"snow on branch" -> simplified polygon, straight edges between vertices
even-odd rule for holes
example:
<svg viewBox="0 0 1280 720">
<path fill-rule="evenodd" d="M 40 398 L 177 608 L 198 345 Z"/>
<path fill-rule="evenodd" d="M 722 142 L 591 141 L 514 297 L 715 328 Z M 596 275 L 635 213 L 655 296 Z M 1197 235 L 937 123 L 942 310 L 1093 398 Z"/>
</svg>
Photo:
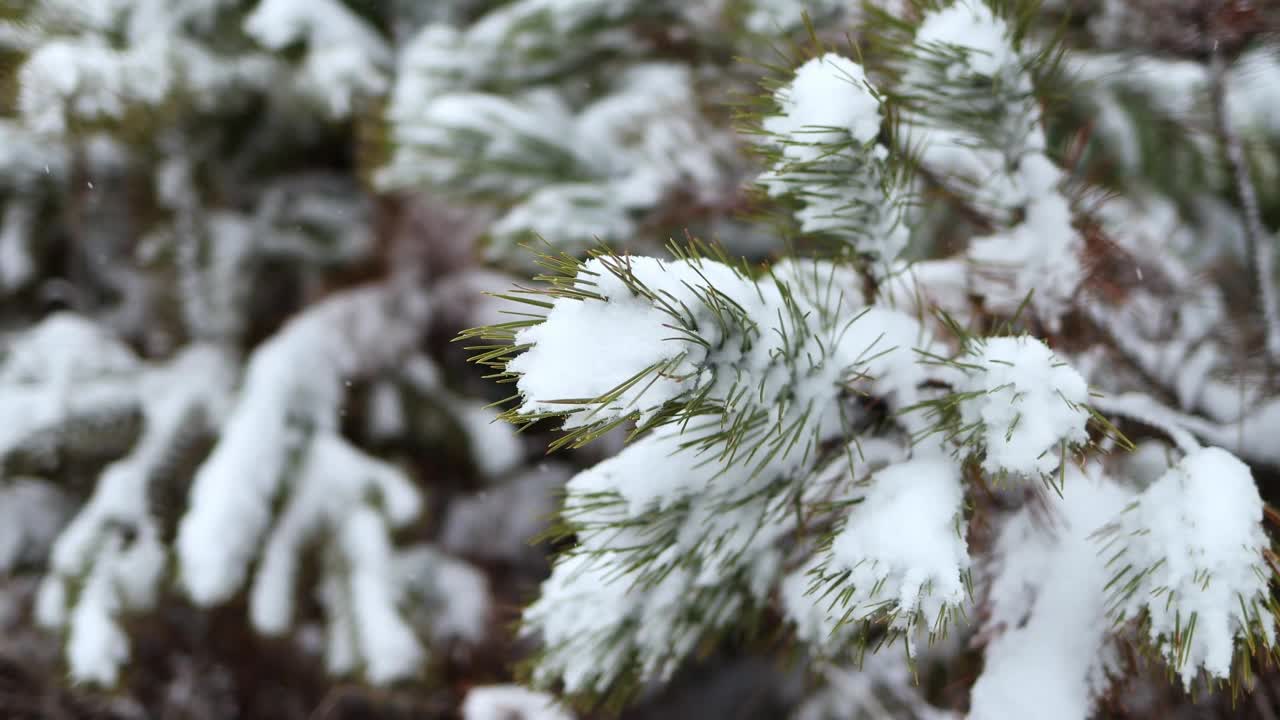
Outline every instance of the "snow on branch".
<svg viewBox="0 0 1280 720">
<path fill-rule="evenodd" d="M 985 452 L 983 466 L 991 474 L 1047 475 L 1064 464 L 1067 451 L 1088 441 L 1086 424 L 1090 416 L 1085 406 L 1090 398 L 1087 383 L 1071 366 L 1055 357 L 1047 346 L 1037 339 L 1025 336 L 988 338 L 976 341 L 968 354 L 957 361 L 968 377 L 960 389 L 961 432 L 973 431 Z"/>
<path fill-rule="evenodd" d="M 536 235 L 568 252 L 579 253 L 602 242 L 630 243 L 641 225 L 675 197 L 688 196 L 706 204 L 725 203 L 735 190 L 736 148 L 731 134 L 709 122 L 700 111 L 700 73 L 695 67 L 666 60 L 609 61 L 643 52 L 647 44 L 629 25 L 643 16 L 675 22 L 666 2 L 600 2 L 596 0 L 522 0 L 496 8 L 464 31 L 442 24 L 428 24 L 410 40 L 401 55 L 387 113 L 394 152 L 375 178 L 384 189 L 423 186 L 468 200 L 499 201 L 503 214 L 490 229 L 490 257 L 511 260 L 518 244 Z M 599 54 L 603 73 L 588 61 Z M 522 83 L 520 92 L 504 92 L 513 83 Z M 574 83 L 559 77 L 573 73 Z"/>
<path fill-rule="evenodd" d="M 1110 573 L 1110 611 L 1118 621 L 1139 618 L 1150 640 L 1188 687 L 1201 671 L 1214 680 L 1231 677 L 1236 654 L 1261 648 L 1273 653 L 1277 618 L 1270 592 L 1271 570 L 1263 560 L 1271 545 L 1262 527 L 1263 505 L 1249 467 L 1223 449 L 1212 447 L 1194 450 L 1138 496 L 1102 535 Z"/>
<path fill-rule="evenodd" d="M 932 636 L 945 636 L 949 626 L 963 619 L 963 605 L 968 599 L 970 560 L 963 530 L 964 491 L 959 465 L 949 457 L 924 457 L 893 464 L 872 476 L 870 486 L 846 516 L 843 527 L 836 532 L 824 562 L 816 568 L 810 601 L 827 605 L 838 626 L 880 620 L 904 637 L 910 652 L 914 650 L 916 630 L 921 628 Z"/>
<path fill-rule="evenodd" d="M 71 678 L 109 686 L 114 684 L 121 666 L 129 657 L 129 642 L 119 625 L 120 613 L 151 609 L 167 564 L 167 552 L 151 500 L 154 484 L 164 482 L 172 452 L 193 434 L 211 432 L 225 411 L 223 406 L 234 377 L 234 369 L 225 353 L 211 347 L 191 346 L 164 367 L 146 370 L 138 388 L 144 411 L 145 430 L 129 454 L 105 468 L 90 498 L 56 541 L 50 558 L 50 573 L 43 579 L 37 601 L 37 619 L 43 626 L 66 631 L 66 654 Z"/>
<path fill-rule="evenodd" d="M 301 554 L 319 541 L 323 555 L 322 599 L 329 619 L 327 661 L 332 672 L 360 672 L 372 682 L 383 683 L 415 673 L 426 655 L 414 627 L 402 611 L 425 581 L 422 562 L 406 560 L 391 544 L 390 532 L 415 520 L 422 505 L 417 487 L 399 468 L 369 456 L 338 434 L 346 387 L 354 380 L 389 371 L 402 362 L 424 330 L 427 307 L 420 291 L 394 283 L 347 291 L 311 307 L 253 353 L 238 400 L 211 455 L 197 471 L 188 511 L 179 528 L 176 546 L 184 587 L 199 604 L 210 605 L 224 600 L 243 586 L 251 566 L 256 564 L 250 588 L 250 617 L 256 630 L 270 634 L 284 633 L 292 623 Z M 487 614 L 487 600 L 471 603 L 471 613 Z M 475 639 L 476 620 L 464 621 L 468 638 Z M 281 494 L 285 501 L 274 519 L 271 508 Z M 482 581 L 475 597 L 486 598 Z"/>
<path fill-rule="evenodd" d="M 87 318 L 68 313 L 57 313 L 13 339 L 6 349 L 0 376 L 5 391 L 0 395 L 0 407 L 6 419 L 0 429 L 0 458 L 7 467 L 23 455 L 44 469 L 57 463 L 59 454 L 75 449 L 77 428 L 88 425 L 129 425 L 127 421 L 137 413 L 142 400 L 135 384 L 144 367 L 132 351 Z"/>
<path fill-rule="evenodd" d="M 1049 156 L 1043 117 L 1037 101 L 1034 75 L 1045 56 L 1040 52 L 1018 46 L 1008 22 L 980 0 L 961 0 L 924 16 L 905 60 L 902 86 L 907 143 L 920 148 L 920 162 L 931 176 L 995 223 L 997 232 L 971 240 L 967 256 L 972 267 L 971 286 L 993 312 L 1013 314 L 1031 294 L 1032 307 L 1051 330 L 1056 328 L 1084 276 L 1081 261 L 1083 240 L 1075 229 L 1069 197 L 1065 193 L 1066 175 Z"/>
<path fill-rule="evenodd" d="M 1011 515 L 1000 528 L 993 551 L 981 568 L 985 577 L 987 614 L 979 633 L 985 640 L 983 670 L 972 690 L 970 717 L 981 720 L 1030 715 L 1058 720 L 1082 720 L 1093 715 L 1094 701 L 1107 689 L 1117 652 L 1109 633 L 1106 592 L 1112 573 L 1094 538 L 1131 499 L 1132 492 L 1103 474 L 1097 465 L 1085 468 L 1069 467 L 1061 498 L 1049 495 Z"/>
<path fill-rule="evenodd" d="M 388 86 L 386 72 L 392 62 L 392 53 L 387 41 L 370 25 L 338 0 L 262 0 L 243 23 L 246 33 L 268 48 L 277 51 L 295 42 L 306 42 L 306 54 L 298 70 L 297 83 L 302 93 L 319 99 L 332 117 L 344 117 L 352 114 L 359 99 L 375 97 L 385 92 Z"/>
<path fill-rule="evenodd" d="M 567 433 L 559 444 L 584 444 L 608 428 L 636 419 L 648 430 L 619 454 L 570 479 L 564 516 L 580 545 L 557 565 L 540 598 L 525 614 L 525 627 L 541 635 L 549 648 L 540 665 L 542 682 L 561 675 L 571 692 L 606 690 L 634 661 L 643 677 L 665 677 L 702 636 L 734 617 L 733 610 L 763 601 L 778 576 L 777 541 L 795 527 L 789 506 L 821 484 L 804 482 L 825 454 L 824 444 L 845 434 L 861 413 L 848 400 L 865 393 L 899 410 L 914 405 L 930 368 L 918 362 L 914 348 L 931 342 L 913 318 L 888 309 L 862 306 L 857 277 L 824 262 L 784 262 L 763 278 L 696 254 L 683 254 L 675 261 L 600 255 L 581 264 L 565 261 L 551 288 L 534 294 L 528 301 L 546 309 L 546 317 L 476 330 L 470 336 L 499 341 L 477 356 L 513 377 L 523 400 L 507 415 L 516 421 L 559 416 Z M 608 615 L 584 616 L 575 603 L 615 607 Z M 954 528 L 954 505 L 940 522 Z M 930 577 L 904 579 L 920 588 Z M 885 572 L 911 572 L 895 566 Z"/>
<path fill-rule="evenodd" d="M 904 194 L 899 190 L 887 147 L 878 142 L 883 120 L 881 101 L 860 64 L 829 52 L 798 67 L 792 80 L 775 91 L 774 100 L 781 112 L 763 119 L 762 127 L 773 156 L 771 169 L 757 180 L 774 196 L 791 195 L 804 206 L 795 213 L 804 233 L 830 233 L 848 241 L 856 250 L 887 262 L 895 259 L 905 246 L 909 235 L 902 218 Z"/>
</svg>

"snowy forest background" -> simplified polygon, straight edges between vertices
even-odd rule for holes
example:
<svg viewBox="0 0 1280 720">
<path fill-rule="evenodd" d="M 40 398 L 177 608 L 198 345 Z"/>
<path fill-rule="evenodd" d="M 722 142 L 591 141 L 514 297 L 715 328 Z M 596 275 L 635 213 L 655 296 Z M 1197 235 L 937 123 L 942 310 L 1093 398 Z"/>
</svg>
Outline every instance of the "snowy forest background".
<svg viewBox="0 0 1280 720">
<path fill-rule="evenodd" d="M 1280 529 L 1280 328 L 1273 257 L 1280 227 L 1280 5 L 1270 0 L 866 0 L 0 0 L 0 718 L 697 718 L 1280 717 L 1273 537 Z M 698 441 L 732 458 L 718 476 L 670 451 L 711 403 L 725 425 Z M 582 584 L 568 570 L 604 557 L 623 579 Z M 866 342 L 821 387 L 849 337 Z M 681 385 L 735 367 L 735 385 Z M 672 336 L 706 355 L 663 356 Z M 777 436 L 749 429 L 777 410 Z M 741 355 L 714 355 L 743 336 Z"/>
</svg>

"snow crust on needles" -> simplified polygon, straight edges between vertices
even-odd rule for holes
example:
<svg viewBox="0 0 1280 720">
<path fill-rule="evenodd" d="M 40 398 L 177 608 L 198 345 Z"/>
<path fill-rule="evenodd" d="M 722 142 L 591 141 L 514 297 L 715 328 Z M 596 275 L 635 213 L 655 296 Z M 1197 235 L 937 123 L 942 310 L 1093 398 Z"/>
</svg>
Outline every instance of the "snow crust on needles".
<svg viewBox="0 0 1280 720">
<path fill-rule="evenodd" d="M 773 196 L 792 194 L 804 203 L 796 214 L 805 232 L 831 232 L 845 237 L 862 252 L 870 252 L 889 260 L 899 254 L 908 240 L 907 228 L 899 221 L 899 199 L 895 191 L 884 186 L 888 149 L 876 143 L 882 122 L 881 103 L 860 65 L 835 53 L 812 59 L 797 69 L 793 80 L 776 91 L 774 97 L 781 113 L 764 119 L 762 127 L 780 153 L 780 160 L 758 180 Z"/>
<path fill-rule="evenodd" d="M 1019 58 L 1009 42 L 1009 33 L 1006 23 L 995 15 L 985 3 L 974 0 L 960 0 L 954 4 L 926 15 L 917 31 L 916 42 L 922 46 L 934 45 L 964 48 L 964 67 L 954 65 L 947 70 L 954 77 L 968 72 L 993 77 L 998 76 L 1003 69 L 1016 64 Z"/>
<path fill-rule="evenodd" d="M 1216 678 L 1229 676 L 1235 637 L 1259 619 L 1269 637 L 1274 637 L 1274 626 L 1264 618 L 1244 618 L 1243 609 L 1268 596 L 1267 575 L 1259 566 L 1263 551 L 1269 544 L 1261 523 L 1264 508 L 1248 466 L 1223 449 L 1209 447 L 1192 452 L 1144 492 L 1130 510 L 1119 517 L 1119 536 L 1125 544 L 1122 564 L 1133 567 L 1122 583 L 1146 569 L 1134 591 L 1121 599 L 1118 609 L 1130 618 L 1145 610 L 1150 621 L 1150 635 L 1168 659 L 1177 662 L 1172 640 L 1179 625 L 1190 644 L 1181 666 L 1175 666 L 1188 686 L 1201 667 Z M 1194 617 L 1194 631 L 1186 627 Z"/>
<path fill-rule="evenodd" d="M 822 144 L 839 144 L 850 139 L 861 144 L 869 143 L 878 135 L 882 119 L 879 100 L 868 90 L 868 82 L 861 66 L 849 59 L 832 53 L 827 53 L 821 57 L 812 59 L 797 69 L 794 80 L 776 94 L 784 114 L 767 118 L 763 125 L 767 131 L 791 139 L 783 147 L 783 156 L 796 161 L 813 161 L 824 153 Z"/>
<path fill-rule="evenodd" d="M 853 616 L 869 613 L 893 600 L 899 613 L 894 623 L 906 628 L 912 616 L 920 612 L 931 625 L 947 607 L 960 604 L 966 595 L 962 574 L 969 567 L 969 557 L 961 526 L 964 493 L 959 466 L 948 457 L 913 459 L 877 472 L 863 502 L 853 507 L 843 529 L 836 536 L 831 547 L 834 565 L 829 571 L 849 570 L 852 574 L 847 582 L 855 591 L 849 603 L 864 606 L 864 611 Z"/>
<path fill-rule="evenodd" d="M 637 293 L 596 258 L 580 268 L 576 287 L 605 299 L 557 298 L 543 323 L 519 331 L 514 342 L 528 348 L 509 362 L 506 369 L 520 376 L 517 385 L 524 399 L 518 413 L 564 413 L 566 429 L 619 418 L 637 410 L 643 413 L 711 382 L 710 397 L 727 400 L 748 381 L 757 385 L 744 401 L 771 407 L 786 388 L 793 389 L 796 406 L 815 400 L 815 425 L 834 430 L 839 416 L 833 403 L 839 384 L 860 382 L 863 377 L 876 393 L 890 398 L 896 408 L 912 404 L 926 372 L 911 356 L 912 348 L 937 349 L 915 318 L 889 308 L 872 307 L 859 311 L 853 288 L 847 288 L 821 263 L 778 264 L 773 277 L 757 281 L 743 276 L 729 266 L 714 261 L 668 262 L 646 257 L 627 258 L 626 274 L 649 290 L 658 301 Z M 606 407 L 594 402 L 655 365 L 668 365 L 660 376 L 643 378 L 622 390 Z M 721 313 L 730 319 L 723 324 L 705 299 L 712 287 L 719 303 L 737 308 Z M 783 352 L 809 360 L 803 372 L 780 359 Z M 799 319 L 790 319 L 783 292 L 789 292 L 801 310 Z"/>
<path fill-rule="evenodd" d="M 1006 472 L 1027 475 L 1048 473 L 1057 468 L 1061 459 L 1060 444 L 1074 445 L 1087 441 L 1086 425 L 1089 413 L 1082 407 L 1089 399 L 1088 384 L 1077 371 L 1055 357 L 1050 349 L 1039 340 L 1029 337 L 1000 337 L 983 340 L 975 349 L 973 359 L 967 358 L 969 378 L 963 390 L 974 395 L 960 403 L 964 425 L 980 423 L 983 443 L 986 449 L 984 469 L 992 473 Z"/>
</svg>

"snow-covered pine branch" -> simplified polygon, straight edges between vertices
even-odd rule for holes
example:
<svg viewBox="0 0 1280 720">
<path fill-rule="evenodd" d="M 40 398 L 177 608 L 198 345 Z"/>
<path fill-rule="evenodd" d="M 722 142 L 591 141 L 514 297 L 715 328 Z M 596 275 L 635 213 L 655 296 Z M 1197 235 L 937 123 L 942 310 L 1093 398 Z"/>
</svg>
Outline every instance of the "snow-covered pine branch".
<svg viewBox="0 0 1280 720">
<path fill-rule="evenodd" d="M 699 109 L 704 73 L 690 63 L 655 56 L 636 26 L 641 20 L 682 25 L 677 3 L 583 0 L 522 0 L 497 7 L 465 30 L 438 22 L 423 27 L 401 51 L 398 76 L 387 112 L 394 152 L 376 178 L 383 188 L 427 187 L 465 201 L 496 201 L 503 213 L 490 229 L 490 258 L 511 261 L 525 257 L 516 245 L 537 236 L 568 252 L 577 254 L 602 242 L 628 243 L 676 197 L 689 196 L 706 205 L 724 204 L 732 195 L 740 166 L 732 136 L 709 121 Z"/>
<path fill-rule="evenodd" d="M 4 534 L 4 567 L 10 568 L 66 509 L 62 494 L 28 492 L 9 478 L 38 477 L 69 467 L 72 478 L 88 460 L 117 458 L 102 470 L 86 502 L 56 537 L 34 611 L 41 625 L 64 634 L 68 672 L 77 681 L 112 687 L 131 656 L 131 642 L 122 625 L 126 616 L 147 611 L 168 587 L 172 556 L 184 590 L 202 607 L 223 601 L 247 586 L 252 627 L 265 634 L 283 634 L 295 627 L 295 601 L 312 591 L 328 617 L 326 662 L 333 673 L 358 673 L 375 684 L 401 679 L 420 670 L 429 646 L 478 643 L 489 630 L 490 601 L 487 579 L 473 567 L 425 543 L 396 547 L 390 533 L 414 521 L 422 505 L 420 490 L 400 468 L 367 454 L 338 432 L 351 382 L 405 371 L 430 306 L 415 287 L 394 282 L 340 293 L 299 315 L 253 353 L 239 382 L 234 356 L 225 347 L 191 344 L 165 363 L 146 363 L 100 326 L 80 316 L 56 314 L 10 343 L 0 367 L 0 385 L 10 421 L 3 439 L 4 498 L 31 506 Z M 485 471 L 502 473 L 521 454 L 508 431 L 483 425 L 494 417 L 474 401 L 453 395 L 429 375 L 417 381 L 421 392 L 437 395 L 444 411 L 457 414 L 464 435 L 495 441 Z M 298 587 L 300 566 L 318 545 L 322 576 L 317 589 Z M 190 452 L 206 438 L 218 438 L 212 454 L 196 469 Z M 141 431 L 136 438 L 129 433 L 132 413 L 140 413 Z M 194 471 L 190 499 L 173 496 L 184 492 Z"/>
<path fill-rule="evenodd" d="M 706 649 L 755 652 L 752 630 L 770 631 L 769 660 L 793 647 L 815 673 L 778 674 L 797 717 L 1047 717 L 1082 720 L 1103 710 L 1150 716 L 1188 689 L 1266 690 L 1277 678 L 1270 466 L 1280 467 L 1275 369 L 1253 357 L 1271 322 L 1234 278 L 1265 271 L 1280 187 L 1274 11 L 1263 2 L 1180 25 L 1160 54 L 1119 44 L 1155 6 L 1203 16 L 1212 3 L 1048 0 L 1033 14 L 1021 0 L 717 0 L 481 0 L 38 0 L 0 9 L 0 83 L 10 101 L 0 111 L 0 637 L 0 676 L 30 637 L 42 638 L 41 670 L 169 706 L 211 691 L 238 697 L 212 716 L 235 715 L 258 666 L 229 659 L 220 642 L 172 645 L 239 616 L 209 608 L 245 600 L 244 628 L 278 640 L 224 644 L 286 653 L 290 665 L 459 702 L 463 716 L 566 717 L 566 709 L 491 672 L 490 656 L 539 641 L 531 680 L 576 698 L 657 689 L 695 658 L 736 693 L 743 680 Z M 510 281 L 484 270 L 454 274 L 473 254 L 506 264 L 518 242 L 537 236 L 581 259 L 545 257 L 550 272 L 511 317 L 473 299 Z M 464 365 L 435 342 L 470 315 L 479 363 L 494 367 L 516 401 L 501 426 Z M 546 582 L 523 616 L 524 638 L 499 637 L 510 602 L 538 579 Z M 536 466 L 524 464 L 538 433 L 560 423 L 553 449 L 592 447 Z M 667 259 L 639 256 L 680 235 L 693 239 Z M 551 566 L 535 536 L 553 514 Z M 1161 667 L 1183 682 L 1157 685 Z"/>
<path fill-rule="evenodd" d="M 568 694 L 609 695 L 637 680 L 666 679 L 695 648 L 777 602 L 814 654 L 835 659 L 902 638 L 911 654 L 979 609 L 987 666 L 974 688 L 974 717 L 1007 717 L 1032 707 L 1028 687 L 1050 687 L 1060 718 L 1085 718 L 1106 689 L 1115 643 L 1134 638 L 1131 625 L 1107 627 L 1107 618 L 1141 618 L 1151 642 L 1184 677 L 1225 678 L 1241 666 L 1230 658 L 1270 651 L 1273 630 L 1260 503 L 1249 469 L 1220 448 L 1201 450 L 1176 423 L 1165 426 L 1187 456 L 1169 477 L 1145 489 L 1108 470 L 1104 450 L 1128 445 L 1093 404 L 1086 377 L 1038 337 L 1011 332 L 1029 306 L 1039 327 L 1056 332 L 1077 307 L 1074 295 L 1085 278 L 1084 216 L 1076 210 L 1080 190 L 1052 156 L 1041 101 L 1050 53 L 983 1 L 964 0 L 924 12 L 886 65 L 870 68 L 834 53 L 815 55 L 772 91 L 772 113 L 760 119 L 767 170 L 760 180 L 773 195 L 790 197 L 802 232 L 839 238 L 855 251 L 842 261 L 788 259 L 762 272 L 695 241 L 670 260 L 595 252 L 587 261 L 544 256 L 543 287 L 506 296 L 534 308 L 530 318 L 470 331 L 479 362 L 493 366 L 517 390 L 508 419 L 523 424 L 558 419 L 565 433 L 552 448 L 579 447 L 618 427 L 631 428 L 630 445 L 568 481 L 561 532 L 573 540 L 524 617 L 524 630 L 545 642 L 532 679 L 544 687 L 560 681 Z M 960 253 L 911 268 L 895 262 L 920 215 L 908 210 L 929 187 L 939 187 L 977 218 L 976 230 Z M 1233 475 L 1219 502 L 1199 502 L 1191 472 L 1208 464 Z M 977 512 L 996 513 L 1002 527 L 993 547 L 970 547 L 970 521 Z M 1145 585 L 1183 546 L 1202 559 L 1164 585 Z M 1100 536 L 1138 559 L 1112 559 Z M 1193 645 L 1187 623 L 1209 627 Z M 909 182 L 900 169 L 910 164 L 923 172 Z M 1005 513 L 991 502 L 993 492 L 1007 496 Z M 1187 525 L 1176 542 L 1163 525 Z M 1123 402 L 1102 404 L 1125 417 Z M 1241 610 L 1220 601 L 1233 593 Z"/>
<path fill-rule="evenodd" d="M 121 666 L 129 658 L 129 642 L 119 624 L 121 612 L 149 610 L 156 599 L 167 564 L 166 541 L 152 502 L 154 487 L 169 480 L 173 456 L 191 436 L 212 433 L 225 413 L 226 398 L 235 374 L 229 357 L 217 348 L 192 346 L 163 367 L 145 370 L 137 388 L 144 413 L 144 431 L 128 455 L 105 468 L 90 498 L 54 543 L 50 564 L 52 572 L 43 581 L 37 601 L 37 618 L 44 626 L 65 631 L 68 666 L 73 679 L 114 685 Z"/>
<path fill-rule="evenodd" d="M 355 290 L 315 305 L 256 351 L 249 362 L 243 389 L 212 453 L 195 475 L 189 509 L 179 528 L 176 545 L 184 587 L 199 604 L 208 605 L 225 600 L 245 583 L 251 564 L 250 615 L 255 628 L 267 634 L 282 634 L 292 626 L 301 554 L 318 541 L 322 557 L 321 598 L 328 617 L 326 663 L 336 673 L 359 671 L 372 682 L 387 682 L 416 672 L 424 657 L 424 646 L 400 608 L 433 582 L 434 568 L 443 564 L 412 549 L 401 551 L 392 546 L 390 532 L 413 521 L 422 507 L 419 491 L 399 468 L 365 454 L 337 432 L 346 387 L 354 380 L 388 370 L 401 363 L 424 328 L 427 300 L 417 291 L 394 283 Z M 488 613 L 483 578 L 477 578 L 467 612 L 480 619 Z M 460 632 L 474 640 L 483 629 L 482 622 L 465 618 Z M 277 518 L 272 518 L 272 505 L 281 494 L 286 498 Z M 240 530 L 227 538 L 224 528 L 234 524 Z M 476 574 L 462 566 L 453 572 Z"/>
<path fill-rule="evenodd" d="M 1272 546 L 1261 526 L 1264 508 L 1249 467 L 1223 449 L 1211 447 L 1193 450 L 1136 498 L 1105 530 L 1110 612 L 1118 619 L 1141 618 L 1143 628 L 1171 668 L 1189 686 L 1201 671 L 1215 679 L 1228 678 L 1258 647 L 1269 648 L 1275 644 L 1276 616 L 1270 589 L 1270 571 L 1264 558 Z"/>
<path fill-rule="evenodd" d="M 488 339 L 476 359 L 500 368 L 514 381 L 520 400 L 507 416 L 518 423 L 558 417 L 566 432 L 556 446 L 581 446 L 610 429 L 634 421 L 636 439 L 620 453 L 571 479 L 563 515 L 578 544 L 556 567 L 541 596 L 526 612 L 525 625 L 548 644 L 537 674 L 542 683 L 561 676 L 570 692 L 604 692 L 635 662 L 642 678 L 666 676 L 703 636 L 735 620 L 743 608 L 767 602 L 787 561 L 785 538 L 826 527 L 834 534 L 814 580 L 838 600 L 826 625 L 887 620 L 901 633 L 925 626 L 941 633 L 968 597 L 961 461 L 984 454 L 992 472 L 1032 478 L 1053 473 L 1068 452 L 1087 441 L 1084 381 L 1032 338 L 995 338 L 949 349 L 910 315 L 863 301 L 860 277 L 828 261 L 786 261 L 762 276 L 703 256 L 697 246 L 671 260 L 601 254 L 585 262 L 547 257 L 543 262 L 559 271 L 547 289 L 513 297 L 545 310 L 545 317 L 478 329 L 466 335 Z M 896 445 L 903 456 L 866 480 L 859 438 Z M 914 528 L 911 550 L 899 545 L 903 528 Z M 830 516 L 829 506 L 848 508 L 843 523 Z M 614 608 L 609 614 L 576 610 L 587 606 Z"/>
<path fill-rule="evenodd" d="M 795 71 L 795 78 L 775 91 L 775 101 L 781 113 L 764 118 L 762 126 L 772 159 L 772 168 L 758 179 L 773 196 L 790 195 L 803 205 L 795 214 L 803 233 L 830 233 L 848 242 L 856 252 L 870 254 L 886 265 L 897 258 L 907 244 L 908 230 L 903 220 L 905 194 L 901 190 L 901 169 L 891 165 L 888 147 L 879 140 L 884 119 L 880 99 L 861 66 L 839 54 L 829 53 L 805 63 Z"/>
</svg>

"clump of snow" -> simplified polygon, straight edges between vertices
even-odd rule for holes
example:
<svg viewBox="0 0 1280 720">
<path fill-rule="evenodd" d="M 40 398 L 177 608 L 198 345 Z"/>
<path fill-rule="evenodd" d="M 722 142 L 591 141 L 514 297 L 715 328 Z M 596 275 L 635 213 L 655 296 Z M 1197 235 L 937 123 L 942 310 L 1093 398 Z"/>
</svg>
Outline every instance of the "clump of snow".
<svg viewBox="0 0 1280 720">
<path fill-rule="evenodd" d="M 463 720 L 573 720 L 573 715 L 559 704 L 552 696 L 513 685 L 476 686 L 469 690 L 461 708 Z"/>
<path fill-rule="evenodd" d="M 129 373 L 139 368 L 140 364 L 133 352 L 104 328 L 84 317 L 70 313 L 56 313 L 48 317 L 25 333 L 6 349 L 3 367 L 0 371 L 0 381 L 18 384 L 45 384 L 61 386 L 67 383 L 85 381 L 105 376 Z"/>
<path fill-rule="evenodd" d="M 947 457 L 925 457 L 894 464 L 874 474 L 863 500 L 850 510 L 844 524 L 832 541 L 829 560 L 822 574 L 829 580 L 838 577 L 840 587 L 850 591 L 845 598 L 838 589 L 833 595 L 841 599 L 832 610 L 838 618 L 856 621 L 888 610 L 895 626 L 906 630 L 915 626 L 918 617 L 929 628 L 946 626 L 938 621 L 943 613 L 964 603 L 966 594 L 964 578 L 970 564 L 963 526 L 964 494 L 959 465 Z"/>
<path fill-rule="evenodd" d="M 958 0 L 950 5 L 925 15 L 916 33 L 916 44 L 923 46 L 938 46 L 961 51 L 964 63 L 951 65 L 945 71 L 952 79 L 967 73 L 997 78 L 1004 69 L 1020 62 L 1009 41 L 1009 30 L 1004 20 L 995 16 L 990 7 L 981 0 Z"/>
<path fill-rule="evenodd" d="M 104 329 L 85 317 L 69 313 L 56 313 L 9 340 L 0 369 L 0 381 L 6 389 L 0 395 L 0 409 L 6 420 L 0 427 L 0 459 L 20 449 L 51 453 L 61 441 L 61 429 L 80 420 L 119 419 L 135 412 L 140 400 L 136 383 L 143 367 L 131 350 Z"/>
<path fill-rule="evenodd" d="M 1120 575 L 1114 612 L 1130 619 L 1144 614 L 1149 621 L 1150 637 L 1188 686 L 1202 668 L 1210 677 L 1229 677 L 1235 645 L 1244 633 L 1261 633 L 1274 641 L 1275 628 L 1268 611 L 1245 616 L 1270 596 L 1261 553 L 1270 545 L 1262 527 L 1263 505 L 1249 467 L 1225 450 L 1212 447 L 1192 451 L 1140 495 L 1130 509 L 1117 519 L 1114 536 L 1124 552 L 1114 561 L 1112 570 Z"/>
<path fill-rule="evenodd" d="M 970 366 L 966 369 L 967 381 L 960 391 L 966 395 L 960 404 L 963 426 L 973 428 L 985 451 L 983 468 L 994 474 L 1009 473 L 1026 476 L 1048 474 L 1060 465 L 1064 446 L 1073 446 L 1087 442 L 1086 424 L 1090 415 L 1084 406 L 1089 400 L 1088 385 L 1077 371 L 1061 360 L 1040 340 L 1024 336 L 990 338 L 980 341 L 962 360 Z"/>
<path fill-rule="evenodd" d="M 693 366 L 688 357 L 697 351 L 668 326 L 675 320 L 666 309 L 645 296 L 634 293 L 618 275 L 609 271 L 599 259 L 586 262 L 577 275 L 582 286 L 605 300 L 557 298 L 545 321 L 520 331 L 515 339 L 517 345 L 532 344 L 528 349 L 508 362 L 507 370 L 520 375 L 517 386 L 525 400 L 520 413 L 561 412 L 581 408 L 566 419 L 566 426 L 624 416 L 632 411 L 649 409 L 678 396 L 692 386 L 691 381 L 678 379 L 689 375 Z M 628 270 L 639 281 L 660 291 L 677 292 L 677 297 L 689 299 L 691 308 L 701 304 L 681 282 L 703 283 L 692 266 L 682 263 L 668 263 L 652 258 L 630 258 Z M 719 263 L 704 263 L 712 282 L 721 281 L 724 287 L 744 288 L 750 282 Z M 648 368 L 670 366 L 670 372 L 623 387 Z M 623 391 L 606 407 L 594 406 L 589 402 L 619 388 Z M 582 343 L 589 338 L 593 347 L 584 353 Z M 577 403 L 562 402 L 579 399 Z"/>
<path fill-rule="evenodd" d="M 997 720 L 1013 717 L 1041 717 L 1051 720 L 1083 720 L 1093 716 L 1093 700 L 1105 691 L 1114 651 L 1109 640 L 1105 590 L 1112 573 L 1093 538 L 1133 497 L 1129 491 L 1092 468 L 1086 473 L 1071 465 L 1061 497 L 1044 496 L 1045 508 L 1027 505 L 1003 524 L 984 570 L 987 578 L 986 604 L 990 611 L 980 632 L 988 637 L 984 654 L 984 668 L 972 690 L 970 718 Z"/>
<path fill-rule="evenodd" d="M 387 89 L 386 69 L 393 62 L 389 44 L 363 19 L 337 0 L 262 0 L 244 22 L 245 32 L 268 48 L 279 50 L 297 41 L 306 42 L 306 54 L 299 73 L 298 84 L 300 89 L 321 99 L 333 117 L 341 117 L 352 113 L 356 98 L 377 96 Z"/>
<path fill-rule="evenodd" d="M 967 255 L 975 270 L 975 287 L 993 311 L 1012 315 L 1029 296 L 1036 311 L 1056 327 L 1056 322 L 1070 304 L 1084 276 L 1084 269 L 1080 260 L 1084 247 L 1083 239 L 1073 226 L 1073 215 L 1067 200 L 1057 188 L 1063 174 L 1046 156 L 1036 153 L 1023 159 L 1015 176 L 1018 186 L 1024 189 L 1027 197 L 1024 220 L 1006 231 L 973 239 Z"/>
<path fill-rule="evenodd" d="M 849 59 L 834 53 L 828 53 L 808 61 L 797 69 L 791 82 L 778 90 L 774 95 L 783 113 L 765 118 L 764 129 L 781 137 L 783 156 L 796 161 L 813 161 L 824 153 L 824 146 L 852 142 L 865 145 L 877 138 L 883 120 L 879 100 L 870 90 L 871 86 L 862 67 Z"/>
<path fill-rule="evenodd" d="M 833 52 L 808 61 L 797 69 L 794 78 L 775 92 L 775 100 L 782 113 L 764 118 L 762 128 L 768 135 L 766 142 L 778 148 L 779 161 L 758 179 L 773 196 L 792 194 L 804 204 L 796 213 L 804 232 L 828 232 L 847 238 L 860 252 L 873 253 L 885 261 L 895 258 L 906 245 L 908 232 L 901 220 L 897 190 L 885 190 L 887 149 L 876 142 L 883 119 L 881 102 L 860 65 Z"/>
</svg>

